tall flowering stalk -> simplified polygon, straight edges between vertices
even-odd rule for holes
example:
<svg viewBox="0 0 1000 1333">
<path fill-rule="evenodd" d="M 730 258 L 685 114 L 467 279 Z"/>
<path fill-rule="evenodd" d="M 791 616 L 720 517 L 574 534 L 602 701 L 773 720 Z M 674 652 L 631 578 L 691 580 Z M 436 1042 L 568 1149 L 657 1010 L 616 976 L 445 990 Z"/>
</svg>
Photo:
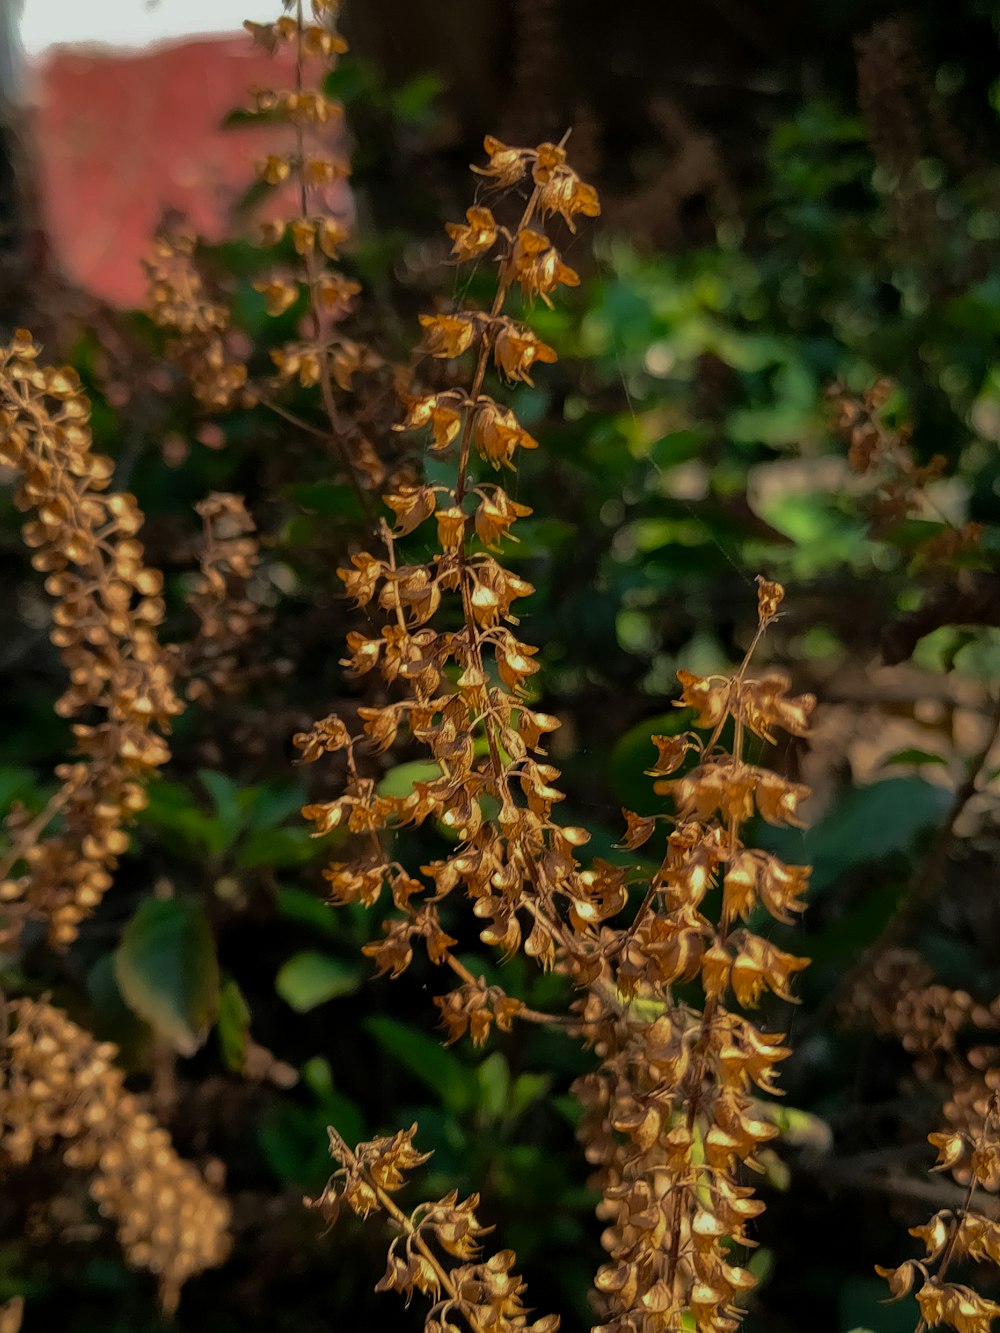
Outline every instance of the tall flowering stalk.
<svg viewBox="0 0 1000 1333">
<path fill-rule="evenodd" d="M 294 75 L 288 87 L 252 88 L 257 114 L 286 122 L 291 131 L 289 147 L 269 154 L 257 166 L 258 181 L 269 187 L 290 186 L 293 202 L 286 215 L 263 224 L 261 240 L 268 245 L 290 240 L 296 262 L 280 264 L 254 286 L 262 293 L 269 315 L 280 316 L 304 296 L 306 312 L 301 335 L 269 353 L 277 371 L 270 388 L 276 392 L 293 385 L 317 388 L 325 421 L 324 434 L 358 493 L 363 507 L 369 511 L 368 490 L 383 483 L 387 472 L 354 414 L 340 410 L 335 392 L 349 394 L 359 371 L 371 371 L 380 363 L 367 346 L 347 336 L 341 327 L 362 287 L 334 266 L 351 235 L 347 216 L 331 216 L 328 194 L 350 176 L 350 162 L 330 141 L 331 132 L 343 125 L 343 105 L 322 90 L 320 77 L 349 49 L 335 28 L 338 0 L 311 0 L 309 19 L 301 0 L 296 0 L 289 13 L 268 24 L 245 23 L 255 43 L 273 54 L 283 46 L 294 56 Z M 266 392 L 262 400 L 271 407 L 277 406 Z"/>
<path fill-rule="evenodd" d="M 146 805 L 144 783 L 170 757 L 164 737 L 182 706 L 174 690 L 175 655 L 158 642 L 157 630 L 164 616 L 161 573 L 145 565 L 139 533 L 143 517 L 132 494 L 109 491 L 113 461 L 93 452 L 89 423 L 90 407 L 74 371 L 39 365 L 40 350 L 26 331 L 19 331 L 9 346 L 0 349 L 0 461 L 17 476 L 16 505 L 35 514 L 23 527 L 35 569 L 45 574 L 45 588 L 55 601 L 51 638 L 68 669 L 70 684 L 55 707 L 61 717 L 77 718 L 72 729 L 80 757 L 56 769 L 62 787 L 39 817 L 27 821 L 18 811 L 7 821 L 12 844 L 0 861 L 0 949 L 14 947 L 27 921 L 44 921 L 52 944 L 65 948 L 76 938 L 80 922 L 92 913 L 110 885 L 117 859 L 129 844 L 125 826 Z"/>
<path fill-rule="evenodd" d="M 45 808 L 34 818 L 15 808 L 5 820 L 10 843 L 0 858 L 0 951 L 16 951 L 27 925 L 44 925 L 52 947 L 68 948 L 111 884 L 118 859 L 128 846 L 128 824 L 146 804 L 145 784 L 170 757 L 165 738 L 182 706 L 174 688 L 180 653 L 160 644 L 157 631 L 164 615 L 161 574 L 145 565 L 139 534 L 143 518 L 133 495 L 110 490 L 112 460 L 93 452 L 89 422 L 90 407 L 74 371 L 40 365 L 38 347 L 24 330 L 0 351 L 0 460 L 16 477 L 15 503 L 30 514 L 23 535 L 54 604 L 51 637 L 69 673 L 69 685 L 55 706 L 59 716 L 72 719 L 77 756 L 55 769 L 60 786 Z M 95 1039 L 43 999 L 6 1002 L 0 994 L 0 1174 L 29 1161 L 37 1150 L 60 1149 L 65 1165 L 90 1172 L 92 1196 L 103 1214 L 113 1219 L 128 1261 L 158 1275 L 162 1308 L 174 1311 L 182 1285 L 193 1274 L 223 1261 L 229 1250 L 230 1207 L 172 1147 L 169 1136 L 123 1087 L 124 1074 L 112 1064 L 116 1049 Z"/>
<path fill-rule="evenodd" d="M 551 1021 L 471 972 L 452 952 L 456 942 L 441 922 L 441 904 L 466 896 L 484 942 L 507 957 L 519 950 L 572 978 L 581 995 L 562 1023 L 594 1047 L 598 1064 L 575 1088 L 587 1111 L 582 1133 L 588 1160 L 598 1167 L 609 1260 L 596 1278 L 605 1329 L 644 1333 L 696 1325 L 719 1333 L 736 1327 L 752 1278 L 733 1252 L 752 1243 L 747 1227 L 763 1206 L 743 1180 L 742 1169 L 777 1131 L 755 1095 L 775 1093 L 776 1064 L 788 1054 L 780 1035 L 761 1031 L 746 1016 L 766 991 L 788 1000 L 791 975 L 805 964 L 749 928 L 763 912 L 787 923 L 800 907 L 809 872 L 745 846 L 741 829 L 757 812 L 770 823 L 794 823 L 806 790 L 749 761 L 749 739 L 771 741 L 773 727 L 804 735 L 814 699 L 789 697 L 782 676 L 750 676 L 751 655 L 778 614 L 782 588 L 760 581 L 757 634 L 743 664 L 729 679 L 681 674 L 682 703 L 706 733 L 657 738 L 656 789 L 674 801 L 674 817 L 627 814 L 626 847 L 637 848 L 670 822 L 665 854 L 629 924 L 621 924 L 640 872 L 597 860 L 585 868 L 577 857 L 590 835 L 553 817 L 562 795 L 542 743 L 558 722 L 524 702 L 537 651 L 518 637 L 513 607 L 532 587 L 501 564 L 497 553 L 527 510 L 482 469 L 515 469 L 518 451 L 538 444 L 487 388 L 491 380 L 530 383 L 535 364 L 554 361 L 556 353 L 506 308 L 513 290 L 549 303 L 558 288 L 578 281 L 543 228 L 556 215 L 573 230 L 577 216 L 598 213 L 597 195 L 568 166 L 563 144 L 519 150 L 487 138 L 488 165 L 478 171 L 493 191 L 515 191 L 524 202 L 519 221 L 508 230 L 482 200 L 448 230 L 458 262 L 493 258 L 499 276 L 487 310 L 445 309 L 421 316 L 425 352 L 445 362 L 470 364 L 465 382 L 410 400 L 403 429 L 427 431 L 432 453 L 456 457 L 452 482 L 401 487 L 384 498 L 396 521 L 382 524 L 382 552 L 357 552 L 341 576 L 352 599 L 372 615 L 373 629 L 349 635 L 346 665 L 359 676 L 378 671 L 391 694 L 383 706 L 359 706 L 360 735 L 334 714 L 295 738 L 305 762 L 341 755 L 345 783 L 339 795 L 304 809 L 317 837 L 346 828 L 350 855 L 326 869 L 335 902 L 375 906 L 388 888 L 392 904 L 381 939 L 365 947 L 380 972 L 401 975 L 418 946 L 455 975 L 458 985 L 437 1000 L 450 1040 L 469 1032 L 477 1044 L 515 1020 Z M 394 1181 L 398 1138 L 350 1149 L 334 1134 L 331 1147 L 341 1166 L 320 1203 L 335 1210 L 341 1198 L 363 1216 L 375 1204 L 363 1163 L 381 1161 Z M 439 772 L 402 797 L 379 793 L 370 759 L 403 735 L 427 748 Z M 412 872 L 388 851 L 393 830 L 434 820 L 455 840 L 452 851 Z M 407 1240 L 407 1262 L 393 1262 L 381 1286 L 437 1296 L 427 1328 L 453 1328 L 439 1315 L 442 1284 Z M 448 1308 L 472 1327 L 521 1328 L 521 1315 L 495 1312 L 487 1321 L 460 1285 Z M 403 539 L 433 521 L 437 548 L 422 564 L 403 558 Z M 702 1005 L 678 998 L 677 985 L 699 981 Z M 385 1208 L 409 1237 L 421 1210 L 407 1220 Z"/>
<path fill-rule="evenodd" d="M 548 301 L 556 286 L 578 280 L 539 226 L 555 213 L 567 220 L 598 212 L 597 196 L 567 167 L 564 148 L 549 143 L 532 150 L 512 149 L 490 139 L 486 180 L 506 190 L 528 181 L 530 193 L 517 226 L 509 231 L 483 205 L 470 209 L 465 223 L 449 226 L 456 259 L 478 260 L 493 253 L 499 269 L 496 293 L 489 311 L 444 311 L 421 316 L 427 353 L 452 362 L 473 354 L 468 388 L 450 388 L 409 401 L 405 429 L 429 431 L 432 452 L 457 456 L 452 484 L 406 486 L 384 497 L 396 523 L 382 523 L 383 554 L 357 553 L 341 575 L 350 596 L 379 620 L 373 634 L 351 633 L 346 664 L 359 676 L 377 669 L 396 697 L 384 706 L 359 708 L 363 734 L 353 736 L 342 718 L 330 716 L 295 739 L 307 763 L 333 751 L 344 753 L 347 779 L 341 795 L 305 809 L 319 837 L 343 824 L 359 838 L 353 860 L 335 862 L 325 871 L 336 901 L 375 904 L 386 885 L 400 914 L 384 924 L 384 939 L 366 947 L 381 971 L 399 975 L 410 964 L 415 943 L 459 976 L 459 989 L 439 1002 L 454 1037 L 473 1022 L 481 1040 L 494 1021 L 506 1026 L 521 1005 L 466 973 L 440 920 L 440 903 L 463 890 L 470 897 L 483 941 L 509 954 L 522 947 L 548 967 L 561 955 L 577 967 L 586 953 L 573 937 L 624 905 L 624 886 L 578 868 L 573 852 L 589 839 L 584 829 L 559 827 L 550 813 L 561 797 L 540 742 L 557 721 L 524 704 L 525 683 L 536 672 L 535 649 L 515 636 L 514 603 L 532 592 L 530 584 L 501 565 L 496 553 L 518 519 L 530 513 L 497 482 L 475 474 L 474 461 L 511 469 L 517 451 L 538 444 L 485 387 L 491 367 L 501 380 L 529 382 L 535 361 L 553 362 L 556 353 L 504 309 L 513 288 Z M 366 754 L 387 749 L 402 731 L 427 748 L 441 773 L 400 798 L 382 795 L 364 766 Z M 422 880 L 387 855 L 385 834 L 435 818 L 457 841 L 456 851 L 424 867 Z M 440 549 L 422 565 L 400 559 L 399 540 L 433 521 Z M 454 605 L 459 629 L 437 629 L 434 624 L 446 598 Z M 496 818 L 484 818 L 484 797 L 496 802 Z M 487 752 L 477 756 L 477 736 Z"/>
<path fill-rule="evenodd" d="M 366 513 L 371 513 L 368 491 L 385 482 L 387 469 L 370 442 L 365 421 L 372 405 L 345 407 L 343 399 L 357 390 L 356 377 L 370 374 L 383 364 L 367 345 L 347 335 L 343 326 L 362 288 L 335 265 L 352 237 L 345 185 L 351 166 L 342 149 L 343 105 L 322 90 L 323 77 L 347 50 L 347 43 L 336 30 L 337 0 L 311 0 L 308 15 L 302 0 L 290 1 L 275 21 L 244 23 L 253 43 L 270 54 L 287 77 L 284 85 L 251 87 L 253 103 L 243 114 L 276 127 L 273 149 L 255 165 L 257 186 L 274 195 L 268 220 L 260 224 L 258 241 L 275 252 L 273 261 L 255 285 L 269 315 L 277 319 L 299 304 L 303 314 L 295 336 L 270 350 L 273 374 L 250 378 L 227 306 L 208 294 L 195 262 L 196 238 L 176 228 L 158 236 L 147 264 L 150 315 L 168 334 L 167 352 L 187 377 L 198 404 L 211 412 L 262 404 L 299 431 L 322 440 L 336 456 Z M 318 410 L 305 419 L 289 409 L 287 400 L 301 390 L 315 390 Z"/>
<path fill-rule="evenodd" d="M 643 846 L 664 820 L 669 826 L 665 853 L 632 926 L 606 937 L 607 983 L 579 1004 L 600 1065 L 575 1086 L 587 1113 L 580 1133 L 588 1160 L 597 1165 L 609 1262 L 596 1275 L 608 1333 L 651 1333 L 688 1327 L 719 1333 L 737 1328 L 755 1279 L 736 1256 L 754 1243 L 749 1228 L 765 1206 L 745 1180 L 745 1167 L 755 1167 L 757 1150 L 779 1132 L 757 1094 L 776 1095 L 776 1067 L 789 1053 L 781 1034 L 761 1031 L 748 1015 L 767 992 L 791 1001 L 790 979 L 807 961 L 783 951 L 751 927 L 771 917 L 789 924 L 801 907 L 809 871 L 745 845 L 742 827 L 757 813 L 770 824 L 795 824 L 807 790 L 748 760 L 750 738 L 771 742 L 775 728 L 803 736 L 814 704 L 812 696 L 789 697 L 783 676 L 750 676 L 751 655 L 777 614 L 783 591 L 776 583 L 759 580 L 757 634 L 734 676 L 700 678 L 682 670 L 680 705 L 693 709 L 695 726 L 709 732 L 655 738 L 654 791 L 672 798 L 674 815 L 640 816 L 627 812 L 627 847 Z M 678 984 L 699 982 L 700 1006 L 679 998 Z M 694 766 L 674 777 L 691 756 Z"/>
</svg>

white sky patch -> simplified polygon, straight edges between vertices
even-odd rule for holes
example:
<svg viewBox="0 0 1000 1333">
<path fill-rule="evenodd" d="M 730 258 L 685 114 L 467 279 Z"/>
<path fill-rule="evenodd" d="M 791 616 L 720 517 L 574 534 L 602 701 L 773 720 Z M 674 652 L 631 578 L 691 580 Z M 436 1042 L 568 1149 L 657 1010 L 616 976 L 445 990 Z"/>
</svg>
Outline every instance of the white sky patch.
<svg viewBox="0 0 1000 1333">
<path fill-rule="evenodd" d="M 280 11 L 278 0 L 93 0 L 24 0 L 20 24 L 21 43 L 29 56 L 38 56 L 55 44 L 98 44 L 141 48 L 151 43 L 188 36 L 234 32 L 241 29 L 243 21 L 248 18 L 264 22 L 275 18 Z"/>
</svg>

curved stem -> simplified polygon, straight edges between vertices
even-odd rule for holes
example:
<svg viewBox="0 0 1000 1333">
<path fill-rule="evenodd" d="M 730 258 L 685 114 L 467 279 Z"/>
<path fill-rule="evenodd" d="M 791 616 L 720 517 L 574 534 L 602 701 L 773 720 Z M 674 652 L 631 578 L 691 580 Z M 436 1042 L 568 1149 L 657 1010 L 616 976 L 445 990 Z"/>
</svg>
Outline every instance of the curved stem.
<svg viewBox="0 0 1000 1333">
<path fill-rule="evenodd" d="M 441 1287 L 456 1304 L 474 1333 L 488 1333 L 473 1316 L 467 1304 L 460 1301 L 459 1292 L 452 1277 L 433 1252 L 411 1220 L 359 1162 L 356 1156 L 335 1128 L 327 1126 L 333 1156 L 356 1171 L 374 1193 L 383 1209 L 410 1239 L 433 1270 Z"/>
<path fill-rule="evenodd" d="M 22 859 L 29 848 L 36 843 L 52 819 L 68 802 L 71 793 L 68 785 L 63 787 L 51 797 L 44 808 L 18 833 L 11 846 L 0 860 L 0 880 L 6 879 L 17 862 Z"/>
</svg>

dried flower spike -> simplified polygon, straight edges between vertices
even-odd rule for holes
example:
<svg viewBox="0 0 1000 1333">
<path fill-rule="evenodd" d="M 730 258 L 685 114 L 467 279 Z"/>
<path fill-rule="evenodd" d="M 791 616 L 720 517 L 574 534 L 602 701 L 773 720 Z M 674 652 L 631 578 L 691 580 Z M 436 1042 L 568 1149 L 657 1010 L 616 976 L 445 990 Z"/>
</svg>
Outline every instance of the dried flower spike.
<svg viewBox="0 0 1000 1333">
<path fill-rule="evenodd" d="M 229 1251 L 230 1208 L 225 1200 L 208 1187 L 194 1167 L 177 1156 L 166 1133 L 123 1087 L 123 1073 L 113 1065 L 115 1047 L 95 1040 L 48 1003 L 19 1000 L 9 1006 L 14 1025 L 2 1044 L 4 1059 L 0 1067 L 0 1165 L 28 1163 L 36 1149 L 60 1148 L 65 1165 L 91 1174 L 90 1192 L 101 1213 L 115 1222 L 119 1241 L 129 1262 L 157 1275 L 162 1306 L 167 1315 L 175 1311 L 182 1285 L 193 1275 L 223 1262 Z"/>
<path fill-rule="evenodd" d="M 92 912 L 111 883 L 111 874 L 128 842 L 125 826 L 145 804 L 143 784 L 170 756 L 163 738 L 182 706 L 173 690 L 174 656 L 160 646 L 155 633 L 164 615 L 161 574 L 143 564 L 143 548 L 137 537 L 143 520 L 133 495 L 107 491 L 113 470 L 111 460 L 92 453 L 88 404 L 74 371 L 38 366 L 39 351 L 26 331 L 19 331 L 10 345 L 0 349 L 0 460 L 19 476 L 16 505 L 37 515 L 23 527 L 33 566 L 46 575 L 45 589 L 55 600 L 51 637 L 69 672 L 70 684 L 55 708 L 65 718 L 97 710 L 98 720 L 72 728 L 81 758 L 56 769 L 62 787 L 38 820 L 9 823 L 12 845 L 0 868 L 0 948 L 12 946 L 27 919 L 45 920 L 52 943 L 63 948 L 75 939 L 79 922 Z M 61 817 L 61 831 L 43 836 L 57 812 Z"/>
</svg>

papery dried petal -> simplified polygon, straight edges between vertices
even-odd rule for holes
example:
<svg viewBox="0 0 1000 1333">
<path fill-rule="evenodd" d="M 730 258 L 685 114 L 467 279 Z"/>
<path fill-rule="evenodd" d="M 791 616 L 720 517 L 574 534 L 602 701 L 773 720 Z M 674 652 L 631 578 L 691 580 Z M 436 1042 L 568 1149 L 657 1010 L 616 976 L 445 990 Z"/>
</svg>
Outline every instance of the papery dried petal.
<svg viewBox="0 0 1000 1333">
<path fill-rule="evenodd" d="M 453 242 L 452 256 L 460 262 L 470 260 L 489 250 L 495 244 L 498 234 L 496 222 L 490 210 L 483 207 L 470 207 L 466 214 L 467 224 L 448 223 L 446 229 Z"/>
<path fill-rule="evenodd" d="M 438 358 L 454 358 L 460 356 L 470 347 L 477 328 L 476 321 L 468 316 L 457 314 L 439 314 L 429 315 L 423 314 L 418 317 L 424 331 L 423 350 Z"/>
<path fill-rule="evenodd" d="M 499 186 L 505 188 L 518 183 L 525 175 L 527 168 L 524 151 L 509 147 L 491 135 L 487 135 L 484 140 L 484 148 L 489 157 L 489 165 L 485 169 L 473 165 L 472 170 L 478 174 L 489 177 Z"/>
</svg>

